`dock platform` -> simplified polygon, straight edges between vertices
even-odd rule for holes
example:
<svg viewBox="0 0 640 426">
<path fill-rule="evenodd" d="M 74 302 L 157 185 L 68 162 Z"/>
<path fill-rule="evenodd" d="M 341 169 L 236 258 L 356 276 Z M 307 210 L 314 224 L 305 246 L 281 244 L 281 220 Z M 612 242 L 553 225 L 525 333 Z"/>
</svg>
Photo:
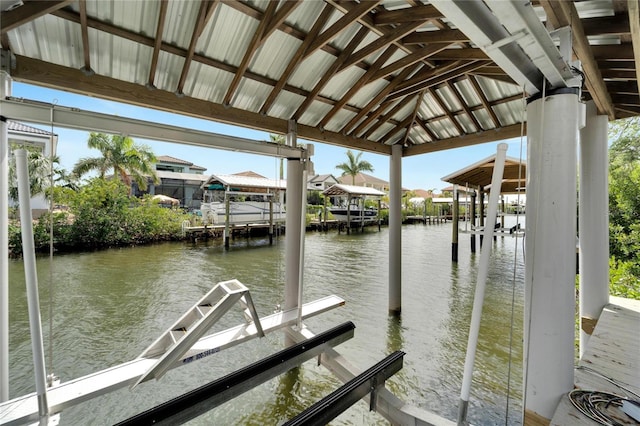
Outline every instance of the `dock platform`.
<svg viewBox="0 0 640 426">
<path fill-rule="evenodd" d="M 574 379 L 576 389 L 601 391 L 637 399 L 631 395 L 625 392 L 605 377 L 619 383 L 632 392 L 640 395 L 640 301 L 615 297 L 611 297 L 609 304 L 605 306 L 576 370 Z M 556 426 L 595 426 L 600 425 L 578 411 L 572 404 L 568 396 L 564 394 L 550 424 Z M 633 425 L 635 423 L 622 423 Z"/>
</svg>

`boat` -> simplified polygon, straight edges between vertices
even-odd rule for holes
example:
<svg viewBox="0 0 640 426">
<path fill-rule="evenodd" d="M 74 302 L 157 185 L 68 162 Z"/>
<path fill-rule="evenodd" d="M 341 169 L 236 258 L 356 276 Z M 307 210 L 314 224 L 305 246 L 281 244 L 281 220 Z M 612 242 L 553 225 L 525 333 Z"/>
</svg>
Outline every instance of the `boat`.
<svg viewBox="0 0 640 426">
<path fill-rule="evenodd" d="M 259 176 L 233 175 L 214 175 L 202 185 L 203 191 L 203 198 L 200 208 L 204 225 L 221 225 L 226 223 L 235 224 L 266 223 L 284 221 L 286 217 L 283 198 L 286 181 L 276 181 Z"/>
</svg>

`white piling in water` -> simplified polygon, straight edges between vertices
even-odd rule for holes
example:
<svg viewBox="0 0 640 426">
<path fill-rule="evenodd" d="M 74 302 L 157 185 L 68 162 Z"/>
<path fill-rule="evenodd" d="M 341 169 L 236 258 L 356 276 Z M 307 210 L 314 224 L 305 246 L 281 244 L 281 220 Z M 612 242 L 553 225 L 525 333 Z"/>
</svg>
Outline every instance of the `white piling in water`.
<svg viewBox="0 0 640 426">
<path fill-rule="evenodd" d="M 33 230 L 30 197 L 29 176 L 27 160 L 27 152 L 23 149 L 17 149 L 14 154 L 16 158 L 16 171 L 18 184 L 19 204 L 21 227 L 23 256 L 28 303 L 28 307 L 36 389 L 38 397 L 38 408 L 40 417 L 46 417 L 49 413 L 47 399 L 46 376 L 44 350 L 40 312 Z"/>
<path fill-rule="evenodd" d="M 496 221 L 498 204 L 502 181 L 506 153 L 508 145 L 502 142 L 498 147 L 493 170 L 487 215 L 487 219 L 483 234 L 487 243 L 481 249 L 480 260 L 475 291 L 474 301 L 466 354 L 458 417 L 458 425 L 466 424 L 466 418 L 472 379 L 483 305 L 489 266 L 489 259 L 491 252 L 491 246 L 490 242 L 494 231 L 493 225 Z"/>
</svg>

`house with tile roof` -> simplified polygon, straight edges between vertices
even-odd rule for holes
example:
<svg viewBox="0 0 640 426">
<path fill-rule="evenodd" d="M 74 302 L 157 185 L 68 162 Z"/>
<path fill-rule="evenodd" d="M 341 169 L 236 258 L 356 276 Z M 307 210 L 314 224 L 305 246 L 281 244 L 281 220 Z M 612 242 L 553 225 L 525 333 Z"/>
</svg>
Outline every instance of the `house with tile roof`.
<svg viewBox="0 0 640 426">
<path fill-rule="evenodd" d="M 338 178 L 339 183 L 350 185 L 360 186 L 372 188 L 385 192 L 389 192 L 389 182 L 365 173 L 358 173 L 353 180 L 351 175 L 345 175 Z"/>
</svg>

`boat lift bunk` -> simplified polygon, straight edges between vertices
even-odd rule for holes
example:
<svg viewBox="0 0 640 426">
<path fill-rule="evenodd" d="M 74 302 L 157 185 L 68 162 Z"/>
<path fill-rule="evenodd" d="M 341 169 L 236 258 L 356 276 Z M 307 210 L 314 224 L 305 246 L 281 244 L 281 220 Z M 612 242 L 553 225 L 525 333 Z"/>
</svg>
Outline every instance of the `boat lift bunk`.
<svg viewBox="0 0 640 426">
<path fill-rule="evenodd" d="M 281 311 L 259 318 L 252 302 L 248 288 L 236 280 L 229 280 L 217 284 L 136 359 L 95 373 L 53 386 L 47 389 L 48 413 L 59 413 L 68 408 L 93 398 L 127 386 L 134 387 L 144 381 L 154 377 L 158 379 L 168 370 L 212 355 L 223 350 L 274 331 L 298 324 L 300 320 L 306 319 L 343 305 L 346 301 L 338 296 L 332 295 L 304 304 L 300 310 L 297 308 Z M 40 421 L 38 399 L 37 393 L 31 393 L 0 404 L 0 424 L 26 424 Z M 245 318 L 245 323 L 203 337 L 218 319 L 236 303 L 242 308 Z"/>
</svg>

